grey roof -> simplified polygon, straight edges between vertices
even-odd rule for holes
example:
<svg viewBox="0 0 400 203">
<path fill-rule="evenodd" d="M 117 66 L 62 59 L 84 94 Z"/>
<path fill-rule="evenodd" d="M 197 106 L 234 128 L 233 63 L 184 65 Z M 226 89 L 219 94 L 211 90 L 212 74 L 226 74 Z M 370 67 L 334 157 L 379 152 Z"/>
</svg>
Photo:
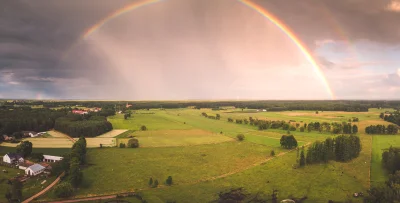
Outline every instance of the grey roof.
<svg viewBox="0 0 400 203">
<path fill-rule="evenodd" d="M 45 169 L 45 167 L 44 167 L 39 164 L 35 164 L 31 166 L 26 169 L 30 169 L 34 172 L 37 172 L 43 169 Z"/>
<path fill-rule="evenodd" d="M 23 157 L 19 154 L 15 153 L 8 153 L 5 155 L 9 155 L 7 156 L 11 159 L 19 159 Z"/>
</svg>

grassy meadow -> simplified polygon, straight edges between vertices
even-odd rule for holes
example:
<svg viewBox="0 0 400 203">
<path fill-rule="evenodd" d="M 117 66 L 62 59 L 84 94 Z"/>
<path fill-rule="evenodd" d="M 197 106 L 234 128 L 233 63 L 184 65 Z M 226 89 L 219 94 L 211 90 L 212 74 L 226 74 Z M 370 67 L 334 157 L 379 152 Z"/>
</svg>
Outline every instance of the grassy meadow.
<svg viewBox="0 0 400 203">
<path fill-rule="evenodd" d="M 88 147 L 87 164 L 82 170 L 84 175 L 84 182 L 77 192 L 75 197 L 85 197 L 131 191 L 141 192 L 148 202 L 165 202 L 171 200 L 178 202 L 208 202 L 217 198 L 218 192 L 234 187 L 244 187 L 251 193 L 263 192 L 270 194 L 274 188 L 279 190 L 278 199 L 285 199 L 290 196 L 299 197 L 308 196 L 307 202 L 345 201 L 350 198 L 354 203 L 362 200 L 351 197 L 354 192 L 366 192 L 371 185 L 382 183 L 387 176 L 381 166 L 381 158 L 382 149 L 400 145 L 400 136 L 377 136 L 365 135 L 365 126 L 388 123 L 379 119 L 379 114 L 389 109 L 372 109 L 368 112 L 330 112 L 300 111 L 266 112 L 253 110 L 231 109 L 215 111 L 208 109 L 152 109 L 134 111 L 131 117 L 125 120 L 121 113 L 107 118 L 113 125 L 114 131 L 94 138 L 87 138 Z M 359 127 L 359 134 L 362 144 L 362 150 L 359 157 L 345 163 L 332 161 L 327 164 L 316 164 L 296 169 L 297 150 L 289 151 L 280 147 L 280 138 L 288 132 L 283 130 L 271 129 L 260 132 L 256 126 L 226 122 L 228 118 L 242 119 L 250 117 L 265 120 L 282 120 L 301 124 L 315 122 L 346 122 L 354 117 L 359 118 L 360 122 L 355 122 Z M 301 147 L 313 142 L 336 136 L 329 133 L 311 132 L 302 132 L 298 130 L 292 132 Z M 126 143 L 129 138 L 139 139 L 140 149 L 109 147 L 98 148 L 100 144 L 112 144 Z M 49 132 L 52 137 L 42 138 L 41 143 L 33 143 L 34 147 L 41 146 L 44 151 L 51 153 L 52 149 L 43 143 L 53 143 L 55 139 L 64 140 L 63 135 Z M 161 186 L 157 188 L 150 188 L 147 183 L 150 177 L 159 181 Z M 220 114 L 221 120 L 216 120 L 203 117 L 202 112 L 212 115 Z M 165 186 L 164 182 L 169 175 L 173 178 L 173 186 Z M 11 146 L 1 144 L 0 153 L 10 150 Z M 45 201 L 55 198 L 50 193 L 39 199 Z M 245 135 L 244 141 L 240 142 L 235 138 L 239 134 Z M 139 130 L 142 125 L 147 126 L 147 131 Z M 270 156 L 271 149 L 275 151 L 276 156 Z M 128 198 L 129 201 L 138 202 L 133 198 Z M 35 153 L 41 149 L 34 149 Z"/>
</svg>

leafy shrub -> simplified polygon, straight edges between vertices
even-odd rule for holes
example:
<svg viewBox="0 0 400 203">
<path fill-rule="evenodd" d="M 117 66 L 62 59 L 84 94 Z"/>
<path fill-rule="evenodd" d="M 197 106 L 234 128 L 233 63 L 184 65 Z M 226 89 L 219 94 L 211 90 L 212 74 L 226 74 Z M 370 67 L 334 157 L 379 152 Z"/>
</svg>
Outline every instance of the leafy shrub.
<svg viewBox="0 0 400 203">
<path fill-rule="evenodd" d="M 140 129 L 142 130 L 140 131 L 146 131 L 147 129 L 148 128 L 144 125 L 142 125 Z"/>
<path fill-rule="evenodd" d="M 133 148 L 138 148 L 139 147 L 139 143 L 138 139 L 132 138 L 133 139 L 129 139 L 128 142 L 128 147 Z"/>
<path fill-rule="evenodd" d="M 126 146 L 126 144 L 124 143 L 120 143 L 119 146 L 119 148 L 125 148 Z"/>
<path fill-rule="evenodd" d="M 246 137 L 242 134 L 238 134 L 237 137 L 237 138 L 239 141 L 243 141 L 245 138 Z"/>
</svg>

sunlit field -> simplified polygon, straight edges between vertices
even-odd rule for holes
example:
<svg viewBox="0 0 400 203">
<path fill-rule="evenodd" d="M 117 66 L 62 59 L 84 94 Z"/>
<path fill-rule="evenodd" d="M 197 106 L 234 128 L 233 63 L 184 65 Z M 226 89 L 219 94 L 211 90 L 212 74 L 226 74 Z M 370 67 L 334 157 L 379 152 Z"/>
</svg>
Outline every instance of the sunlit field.
<svg viewBox="0 0 400 203">
<path fill-rule="evenodd" d="M 279 197 L 308 197 L 307 202 L 316 202 L 328 200 L 341 201 L 351 199 L 355 202 L 362 200 L 351 197 L 354 192 L 366 192 L 372 184 L 382 183 L 386 177 L 380 158 L 382 150 L 392 145 L 400 145 L 400 136 L 373 136 L 364 134 L 364 128 L 370 125 L 389 124 L 378 117 L 382 110 L 372 109 L 368 112 L 357 113 L 339 112 L 292 111 L 278 112 L 266 112 L 251 110 L 232 109 L 216 111 L 209 109 L 170 109 L 162 110 L 151 109 L 132 112 L 132 116 L 126 119 L 120 114 L 107 118 L 114 126 L 113 131 L 94 138 L 86 138 L 89 149 L 87 157 L 88 163 L 83 169 L 84 182 L 75 197 L 83 197 L 132 191 L 140 191 L 148 202 L 164 202 L 168 200 L 183 202 L 196 196 L 192 202 L 207 202 L 215 199 L 218 192 L 234 187 L 245 187 L 249 192 L 256 193 L 261 191 L 270 194 L 274 188 L 279 190 Z M 242 119 L 250 117 L 265 120 L 282 120 L 301 124 L 312 122 L 346 122 L 350 119 L 359 118 L 359 122 L 352 122 L 359 126 L 359 134 L 362 144 L 362 150 L 359 157 L 346 163 L 332 161 L 327 164 L 308 165 L 304 168 L 296 168 L 297 150 L 292 151 L 281 148 L 280 139 L 287 131 L 278 129 L 260 130 L 255 126 L 228 122 L 228 118 Z M 312 131 L 303 133 L 298 130 L 289 132 L 297 139 L 300 148 L 318 140 L 322 141 L 329 137 L 335 137 L 331 133 Z M 70 147 L 72 142 L 50 131 L 53 138 L 41 138 L 33 143 L 34 147 L 52 145 L 56 139 L 65 140 Z M 119 143 L 124 143 L 133 138 L 139 139 L 140 147 L 136 149 L 128 148 L 118 148 Z M 157 188 L 150 188 L 147 183 L 150 177 L 159 181 L 161 186 Z M 202 112 L 212 115 L 220 114 L 221 120 L 210 119 L 201 115 Z M 173 176 L 173 186 L 165 186 L 164 182 L 168 176 Z M 55 199 L 51 192 L 40 198 L 44 200 Z M 242 133 L 246 138 L 241 142 L 235 137 Z M 270 156 L 271 150 L 275 151 L 276 156 Z M 141 130 L 142 125 L 146 126 L 147 130 Z"/>
</svg>

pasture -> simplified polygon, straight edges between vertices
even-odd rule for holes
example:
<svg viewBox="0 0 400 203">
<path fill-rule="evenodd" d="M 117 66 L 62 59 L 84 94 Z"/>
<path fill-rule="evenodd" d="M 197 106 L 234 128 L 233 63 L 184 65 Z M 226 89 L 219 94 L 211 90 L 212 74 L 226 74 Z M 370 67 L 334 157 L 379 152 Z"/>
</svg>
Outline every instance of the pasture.
<svg viewBox="0 0 400 203">
<path fill-rule="evenodd" d="M 130 134 L 130 136 L 134 137 L 138 139 L 141 147 L 157 147 L 180 146 L 186 146 L 206 144 L 212 144 L 224 142 L 235 141 L 232 138 L 219 134 L 197 129 L 193 129 L 191 130 L 167 130 L 145 131 L 137 131 Z M 119 138 L 117 143 L 126 143 L 128 139 Z"/>
<path fill-rule="evenodd" d="M 400 147 L 400 136 L 388 135 L 374 135 L 372 139 L 373 139 L 372 153 L 371 166 L 371 184 L 376 185 L 383 184 L 387 179 L 387 175 L 386 171 L 382 168 L 382 155 L 383 151 L 388 149 L 391 146 L 396 147 Z"/>
<path fill-rule="evenodd" d="M 34 148 L 71 148 L 73 144 L 69 139 L 65 138 L 25 138 L 21 141 L 30 141 L 32 144 Z M 15 147 L 20 143 L 14 143 L 2 142 L 0 146 L 11 147 Z"/>
<path fill-rule="evenodd" d="M 355 192 L 366 192 L 372 184 L 380 183 L 385 180 L 386 176 L 381 166 L 380 156 L 383 149 L 400 144 L 400 136 L 377 136 L 365 135 L 365 126 L 388 123 L 379 119 L 379 114 L 385 109 L 372 109 L 368 112 L 329 112 L 301 111 L 267 112 L 253 110 L 229 109 L 214 111 L 210 109 L 152 109 L 135 111 L 130 118 L 126 119 L 120 114 L 107 118 L 113 125 L 113 131 L 94 138 L 86 138 L 89 147 L 87 157 L 88 164 L 83 168 L 84 182 L 75 197 L 91 196 L 130 191 L 140 191 L 148 202 L 164 202 L 171 200 L 184 203 L 189 199 L 193 202 L 209 202 L 217 197 L 218 192 L 234 187 L 244 187 L 251 193 L 263 192 L 270 194 L 274 188 L 279 190 L 279 200 L 292 196 L 297 197 L 308 196 L 307 202 L 345 201 L 350 198 L 354 202 L 362 201 L 351 196 Z M 280 148 L 280 138 L 288 131 L 277 129 L 259 130 L 256 126 L 226 122 L 227 118 L 242 119 L 250 117 L 265 120 L 282 120 L 301 124 L 312 122 L 347 122 L 355 117 L 359 118 L 360 122 L 352 122 L 359 126 L 359 134 L 362 144 L 362 150 L 359 157 L 345 163 L 331 161 L 326 164 L 307 165 L 303 168 L 295 168 L 298 153 Z M 335 137 L 330 133 L 313 131 L 301 133 L 299 129 L 290 132 L 297 140 L 300 147 L 318 140 L 322 141 L 329 137 Z M 140 147 L 136 149 L 126 148 L 99 148 L 100 144 L 106 145 L 117 145 L 133 137 L 139 140 Z M 50 148 L 46 143 L 55 139 L 68 140 L 49 131 L 52 138 L 35 138 L 41 142 L 32 145 Z M 157 188 L 150 188 L 147 183 L 150 177 L 159 181 L 161 186 Z M 202 112 L 212 115 L 220 114 L 222 119 L 218 120 L 202 117 Z M 163 186 L 165 179 L 172 175 L 174 184 L 170 186 Z M 238 134 L 246 135 L 244 141 L 240 142 L 235 139 Z M 270 157 L 271 149 L 275 151 L 276 157 Z M 140 129 L 143 124 L 148 128 L 145 132 Z M 50 195 L 46 195 L 43 200 L 55 198 Z"/>
</svg>

